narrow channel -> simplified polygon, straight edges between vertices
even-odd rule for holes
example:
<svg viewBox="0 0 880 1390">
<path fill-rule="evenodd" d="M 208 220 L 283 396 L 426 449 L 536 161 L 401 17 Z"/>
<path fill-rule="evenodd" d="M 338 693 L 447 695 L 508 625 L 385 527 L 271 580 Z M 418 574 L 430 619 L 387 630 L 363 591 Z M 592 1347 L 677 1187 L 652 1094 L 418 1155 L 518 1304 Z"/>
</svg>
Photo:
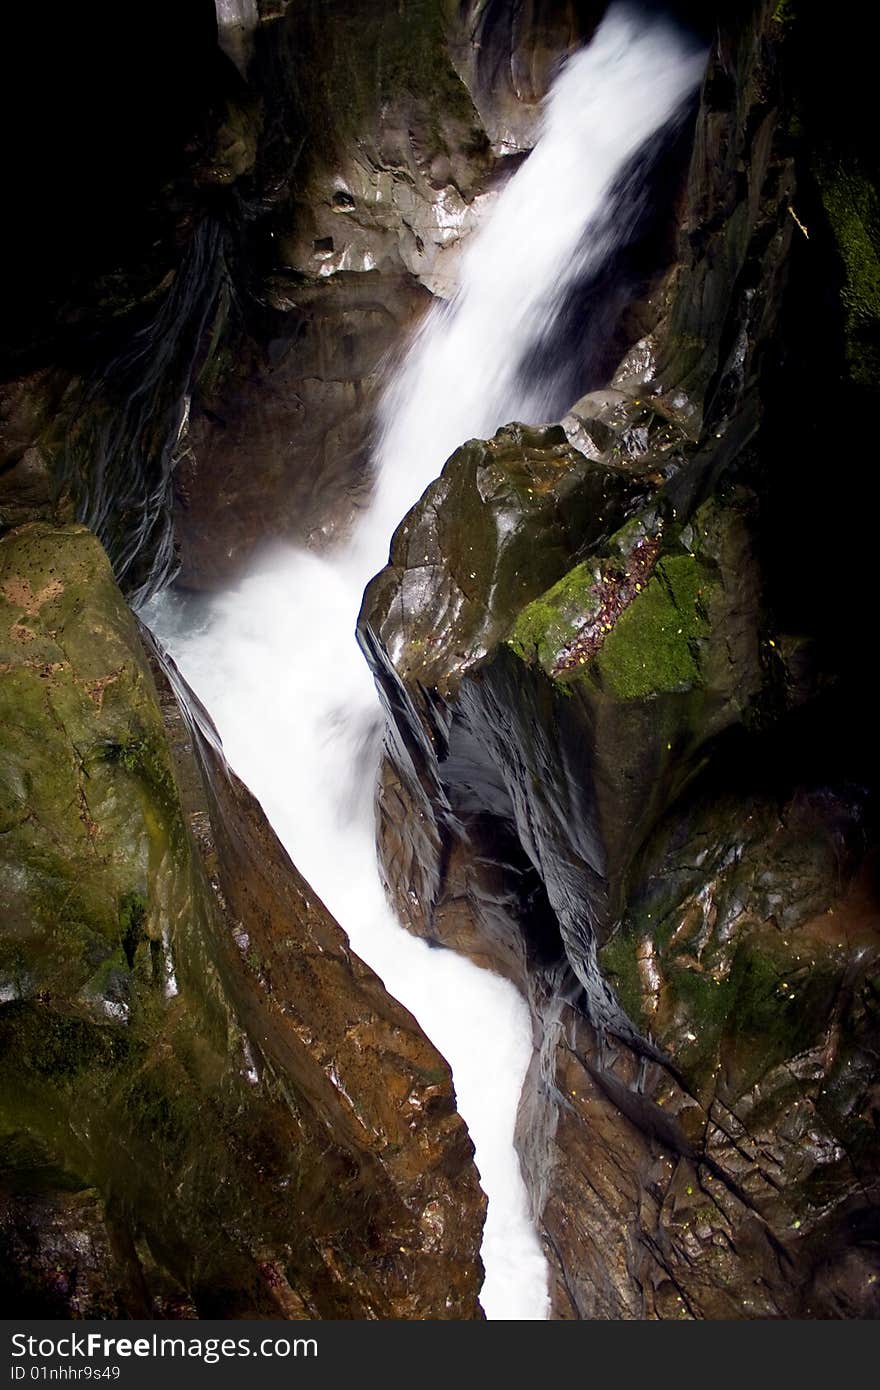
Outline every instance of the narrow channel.
<svg viewBox="0 0 880 1390">
<path fill-rule="evenodd" d="M 517 1103 L 532 1049 L 527 1007 L 512 985 L 449 951 L 434 950 L 402 930 L 387 902 L 376 866 L 373 806 L 381 737 L 381 714 L 373 683 L 353 634 L 364 586 L 386 561 L 392 531 L 457 446 L 515 419 L 535 424 L 560 416 L 553 329 L 576 286 L 600 274 L 631 227 L 640 189 L 620 176 L 658 134 L 677 120 L 701 78 L 705 57 L 690 37 L 666 21 L 625 5 L 613 6 L 588 47 L 569 58 L 547 98 L 541 134 L 532 153 L 505 187 L 463 254 L 460 286 L 451 301 L 433 306 L 389 380 L 378 410 L 374 499 L 345 548 L 322 556 L 285 546 L 266 551 L 234 588 L 206 602 L 170 590 L 152 602 L 142 614 L 213 716 L 232 765 L 254 792 L 292 858 L 348 934 L 353 947 L 411 1012 L 451 1064 L 460 1111 L 470 1130 L 489 1205 L 482 1252 L 487 1275 L 480 1299 L 489 1318 L 538 1319 L 548 1315 L 547 1272 L 512 1143 Z"/>
</svg>

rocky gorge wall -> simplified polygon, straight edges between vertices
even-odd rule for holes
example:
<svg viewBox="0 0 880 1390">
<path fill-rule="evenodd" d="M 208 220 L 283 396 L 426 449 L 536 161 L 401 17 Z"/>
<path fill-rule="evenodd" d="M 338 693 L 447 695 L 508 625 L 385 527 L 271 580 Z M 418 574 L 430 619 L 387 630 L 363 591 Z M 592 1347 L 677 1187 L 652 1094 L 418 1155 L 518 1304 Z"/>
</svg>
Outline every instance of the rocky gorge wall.
<svg viewBox="0 0 880 1390">
<path fill-rule="evenodd" d="M 521 1103 L 518 1144 L 555 1279 L 555 1317 L 764 1317 L 877 1315 L 876 1126 L 873 1110 L 878 947 L 873 807 L 876 742 L 870 717 L 839 736 L 843 706 L 862 707 L 815 619 L 792 601 L 814 559 L 788 534 L 775 471 L 792 447 L 776 391 L 799 350 L 786 336 L 817 289 L 805 286 L 802 241 L 822 240 L 828 269 L 835 263 L 833 202 L 825 224 L 796 136 L 806 107 L 788 84 L 786 45 L 796 42 L 797 15 L 769 5 L 718 25 L 698 117 L 675 268 L 657 326 L 627 354 L 606 388 L 586 395 L 557 429 L 510 428 L 461 448 L 394 535 L 390 565 L 366 591 L 361 639 L 384 696 L 390 728 L 379 805 L 379 847 L 391 893 L 410 928 L 510 974 L 531 1000 L 537 1050 Z M 860 417 L 868 391 L 862 355 L 847 384 L 829 363 L 832 392 Z M 803 495 L 814 477 L 808 450 L 786 475 L 799 518 L 820 503 Z"/>
<path fill-rule="evenodd" d="M 47 147 L 26 123 L 17 269 L 3 360 L 0 493 L 4 691 L 2 1221 L 10 1297 L 44 1314 L 478 1317 L 480 1191 L 444 1062 L 355 957 L 223 763 L 203 714 L 138 633 L 124 603 L 169 581 L 210 590 L 234 575 L 258 543 L 281 536 L 324 547 L 345 534 L 369 493 L 370 426 L 382 368 L 434 296 L 449 293 L 463 241 L 534 138 L 537 107 L 560 57 L 590 36 L 605 6 L 540 0 L 520 5 L 426 0 L 391 6 L 247 5 L 218 48 L 212 6 L 158 6 L 149 35 L 145 83 L 126 93 L 95 56 L 93 32 L 111 32 L 124 59 L 132 40 L 100 6 L 81 29 L 18 39 L 51 70 L 59 108 L 88 157 L 60 188 L 45 176 Z M 702 16 L 712 52 L 692 135 L 666 180 L 672 219 L 648 232 L 631 293 L 609 327 L 618 358 L 555 428 L 511 427 L 461 448 L 394 536 L 390 564 L 367 591 L 360 633 L 389 712 L 377 834 L 390 893 L 408 927 L 511 976 L 530 1000 L 536 1051 L 522 1099 L 517 1144 L 552 1271 L 554 1317 L 871 1316 L 878 1310 L 876 744 L 863 658 L 870 621 L 874 484 L 862 466 L 877 389 L 876 164 L 862 107 L 870 88 L 847 26 L 768 2 Z M 65 238 L 55 235 L 57 202 L 74 210 Z M 106 138 L 106 102 L 120 115 Z"/>
</svg>

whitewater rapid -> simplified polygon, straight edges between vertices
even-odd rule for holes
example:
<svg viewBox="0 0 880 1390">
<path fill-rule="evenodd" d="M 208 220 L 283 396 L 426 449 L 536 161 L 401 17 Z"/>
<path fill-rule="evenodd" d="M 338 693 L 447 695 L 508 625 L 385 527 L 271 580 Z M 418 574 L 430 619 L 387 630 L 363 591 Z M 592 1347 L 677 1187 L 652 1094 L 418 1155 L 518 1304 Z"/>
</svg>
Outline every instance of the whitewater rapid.
<svg viewBox="0 0 880 1390">
<path fill-rule="evenodd" d="M 449 952 L 433 950 L 401 929 L 384 897 L 375 857 L 374 797 L 381 742 L 381 714 L 374 686 L 353 634 L 365 583 L 386 563 L 391 532 L 459 444 L 515 419 L 541 424 L 547 400 L 524 377 L 521 366 L 558 312 L 570 285 L 600 267 L 613 251 L 618 233 L 608 211 L 615 180 L 640 147 L 675 116 L 700 79 L 705 57 L 675 27 L 614 5 L 589 46 L 568 60 L 547 101 L 540 140 L 464 251 L 461 285 L 451 302 L 431 310 L 387 386 L 379 409 L 374 498 L 346 548 L 324 558 L 288 546 L 267 550 L 233 589 L 206 602 L 167 592 L 141 613 L 215 719 L 229 761 L 254 792 L 291 857 L 350 937 L 353 947 L 412 1013 L 452 1066 L 458 1104 L 474 1142 L 478 1169 L 489 1200 L 483 1247 L 486 1278 L 480 1299 L 488 1318 L 542 1319 L 548 1312 L 548 1274 L 512 1142 L 518 1099 L 533 1047 L 528 1010 L 513 985 Z"/>
</svg>

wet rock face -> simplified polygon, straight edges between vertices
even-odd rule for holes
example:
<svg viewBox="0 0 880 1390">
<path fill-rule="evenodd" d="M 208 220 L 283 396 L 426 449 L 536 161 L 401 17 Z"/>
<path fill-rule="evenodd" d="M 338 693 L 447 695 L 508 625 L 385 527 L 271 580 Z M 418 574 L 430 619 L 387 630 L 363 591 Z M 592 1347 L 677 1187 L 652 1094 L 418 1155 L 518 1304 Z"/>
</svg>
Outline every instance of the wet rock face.
<svg viewBox="0 0 880 1390">
<path fill-rule="evenodd" d="M 615 939 L 599 953 L 601 966 L 645 1034 L 661 1047 L 672 1065 L 637 1069 L 626 1049 L 612 1047 L 598 1068 L 589 1027 L 564 1005 L 559 1016 L 568 1049 L 555 1074 L 567 1102 L 564 1138 L 557 1133 L 547 1208 L 552 1237 L 568 1248 L 567 1221 L 574 1210 L 585 1242 L 608 1222 L 612 1247 L 606 1262 L 587 1255 L 588 1279 L 568 1275 L 560 1306 L 575 1317 L 599 1306 L 606 1316 L 877 1316 L 871 1204 L 873 1148 L 870 1053 L 877 1030 L 876 890 L 871 869 L 841 897 L 837 895 L 860 851 L 860 807 L 821 793 L 795 793 L 787 804 L 706 793 L 705 787 L 676 808 L 653 843 L 641 882 Z M 622 1162 L 629 1144 L 632 1187 L 598 1182 L 576 1207 L 574 1175 L 585 1160 L 595 1176 Z M 523 1135 L 523 1151 L 536 1179 L 550 1153 Z M 605 1156 L 583 1159 L 589 1146 L 598 1144 Z M 614 1229 L 614 1219 L 628 1223 L 626 1233 Z"/>
<path fill-rule="evenodd" d="M 749 539 L 747 501 L 737 509 L 705 504 L 683 530 L 664 524 L 660 513 L 638 515 L 611 539 L 602 558 L 585 561 L 516 618 L 506 646 L 531 674 L 510 669 L 505 656 L 497 678 L 490 662 L 467 700 L 468 709 L 485 715 L 497 728 L 495 710 L 506 702 L 500 690 L 512 683 L 534 691 L 533 701 L 553 710 L 540 721 L 555 731 L 539 756 L 572 770 L 565 782 L 582 785 L 579 801 L 548 803 L 535 849 L 541 864 L 561 863 L 549 877 L 567 879 L 566 897 L 554 903 L 562 921 L 579 936 L 575 922 L 587 916 L 590 937 L 616 918 L 628 869 L 661 808 L 673 802 L 721 732 L 746 719 L 764 684 L 759 648 L 760 594 Z M 588 879 L 598 873 L 604 886 L 597 898 L 590 889 Z M 578 886 L 574 866 L 583 863 L 586 879 Z M 518 737 L 523 738 L 533 716 L 525 714 Z"/>
<path fill-rule="evenodd" d="M 567 53 L 587 43 L 607 6 L 587 0 L 527 0 L 526 4 L 511 6 L 500 0 L 458 0 L 456 21 L 451 31 L 450 47 L 457 70 L 467 86 L 494 149 L 506 155 L 531 149 L 540 119 L 540 104 Z"/>
<path fill-rule="evenodd" d="M 543 1219 L 557 1275 L 556 1315 L 564 1317 L 869 1317 L 877 1315 L 874 1186 L 867 1150 L 872 1081 L 869 1057 L 876 1035 L 876 908 L 869 907 L 870 960 L 865 970 L 841 932 L 839 952 L 817 946 L 816 924 L 808 922 L 782 942 L 773 926 L 738 937 L 732 973 L 726 980 L 683 963 L 679 976 L 693 992 L 686 1010 L 657 1034 L 667 1043 L 674 1033 L 681 1080 L 652 1065 L 639 1065 L 627 1049 L 606 1047 L 568 1005 L 544 1012 L 565 1039 L 543 1047 L 535 1067 L 552 1065 L 557 1092 L 552 1098 L 535 1086 L 531 1105 L 521 1121 L 520 1143 L 529 1178 L 544 1201 Z M 714 1062 L 705 1056 L 695 1069 L 711 1079 L 701 1090 L 691 1065 L 702 1044 L 710 1055 L 718 1043 Z M 820 922 L 845 920 L 850 906 L 844 902 Z M 805 983 L 808 991 L 786 1009 L 785 998 Z M 657 970 L 662 995 L 667 979 L 662 959 Z M 787 893 L 790 879 L 779 875 L 777 889 Z M 712 926 L 702 917 L 698 928 L 708 934 Z M 760 909 L 754 899 L 746 899 L 746 910 Z M 643 948 L 638 964 L 652 961 Z"/>
<path fill-rule="evenodd" d="M 314 1231 L 304 1283 L 316 1292 L 299 1292 L 307 1308 L 338 1306 L 348 1316 L 423 1318 L 482 1317 L 476 1297 L 482 1278 L 479 1244 L 485 1201 L 472 1160 L 473 1148 L 456 1108 L 448 1066 L 404 1008 L 388 996 L 378 978 L 350 951 L 346 937 L 287 858 L 254 798 L 230 771 L 205 725 L 183 725 L 179 704 L 162 695 L 186 811 L 225 920 L 213 937 L 218 969 L 225 993 L 248 1037 L 256 1071 L 282 1088 L 292 1086 L 304 1133 L 297 1217 Z M 358 1219 L 353 1211 L 369 1192 L 369 1210 Z M 343 1203 L 337 1206 L 331 1175 L 341 1184 Z M 191 774 L 194 751 L 201 775 L 200 783 Z"/>
<path fill-rule="evenodd" d="M 222 347 L 194 390 L 176 490 L 176 525 L 183 585 L 208 588 L 227 580 L 260 542 L 280 538 L 319 547 L 343 537 L 369 492 L 368 463 L 381 369 L 401 347 L 434 295 L 449 295 L 455 286 L 459 253 L 490 197 L 499 169 L 472 103 L 449 58 L 447 16 L 440 0 L 398 8 L 346 2 L 292 6 L 265 15 L 254 36 L 247 81 L 263 105 L 264 120 L 243 240 L 244 314 L 229 321 Z"/>
<path fill-rule="evenodd" d="M 447 463 L 439 480 L 431 485 L 393 537 L 390 564 L 365 594 L 364 612 L 371 614 L 371 626 L 407 683 L 434 686 L 443 696 L 450 692 L 466 672 L 492 648 L 525 603 L 548 586 L 588 537 L 614 529 L 634 486 L 624 471 L 597 467 L 570 446 L 559 426 L 542 430 L 516 425 L 501 429 L 492 440 L 467 442 Z"/>
<path fill-rule="evenodd" d="M 369 454 L 372 421 L 383 362 L 412 328 L 430 296 L 406 275 L 336 275 L 332 284 L 303 285 L 294 291 L 279 281 L 274 287 L 271 331 L 264 346 L 252 340 L 222 379 L 208 371 L 191 406 L 186 435 L 175 474 L 175 533 L 180 563 L 178 582 L 186 588 L 214 588 L 231 578 L 252 552 L 256 542 L 279 537 L 317 549 L 343 539 L 370 493 Z"/>
<path fill-rule="evenodd" d="M 446 1066 L 410 1017 L 348 949 L 343 934 L 292 867 L 257 807 L 204 734 L 186 724 L 167 685 L 160 705 L 150 667 L 102 549 L 86 528 L 34 523 L 0 539 L 0 697 L 3 701 L 0 989 L 0 1140 L 3 1163 L 0 1240 L 13 1267 L 19 1310 L 52 1314 L 385 1317 L 478 1317 L 479 1237 L 484 1203 Z"/>
<path fill-rule="evenodd" d="M 379 634 L 394 671 L 383 662 L 379 681 L 396 720 L 419 718 L 433 740 L 416 742 L 411 728 L 390 743 L 391 767 L 402 782 L 413 764 L 407 750 L 414 744 L 430 767 L 432 749 L 437 773 L 419 778 L 442 822 L 463 815 L 489 815 L 513 822 L 519 843 L 542 881 L 572 967 L 602 1019 L 631 1034 L 595 965 L 595 949 L 618 919 L 634 861 L 659 818 L 684 789 L 721 733 L 749 719 L 766 686 L 760 651 L 760 593 L 749 543 L 749 498 L 723 509 L 705 503 L 686 527 L 665 524 L 657 509 L 639 514 L 605 541 L 598 556 L 583 561 L 530 603 L 519 607 L 536 578 L 532 557 L 540 552 L 549 566 L 565 564 L 558 550 L 542 544 L 539 510 L 533 505 L 502 533 L 521 537 L 519 555 L 511 545 L 511 571 L 517 575 L 505 608 L 492 604 L 501 587 L 496 570 L 467 574 L 491 598 L 475 609 L 486 619 L 484 645 L 472 641 L 465 604 L 451 602 L 442 580 L 456 571 L 440 547 L 427 554 L 421 527 L 443 534 L 445 505 L 456 516 L 449 483 L 474 460 L 508 452 L 520 431 L 502 431 L 488 447 L 475 442 L 459 452 L 395 537 L 391 565 L 367 591 L 363 616 L 365 649 L 375 652 Z M 552 468 L 562 451 L 572 498 L 600 504 L 580 534 L 614 523 L 615 505 L 604 488 L 617 492 L 617 509 L 625 495 L 624 479 L 584 460 L 572 469 L 572 451 L 546 448 L 533 454 L 531 480 L 536 481 L 535 457 Z M 424 871 L 410 888 L 422 902 L 435 902 L 438 889 Z M 480 534 L 473 517 L 454 531 L 469 555 Z M 408 702 L 395 701 L 394 672 L 407 688 Z M 426 588 L 437 609 L 411 598 Z M 415 553 L 416 566 L 399 563 Z M 566 534 L 557 524 L 554 542 Z"/>
<path fill-rule="evenodd" d="M 477 806 L 487 797 L 492 809 L 511 814 L 503 776 L 469 739 L 470 723 L 460 713 L 459 687 L 496 646 L 523 605 L 566 570 L 579 543 L 615 528 L 639 483 L 622 470 L 598 466 L 570 447 L 561 428 L 533 429 L 518 425 L 501 429 L 491 441 L 471 441 L 458 450 L 393 536 L 390 565 L 367 588 L 359 624 L 359 639 L 377 674 L 380 693 L 389 714 L 389 754 L 379 799 L 381 857 L 395 884 L 398 907 L 418 933 L 433 936 L 428 925 L 441 883 L 438 870 L 448 839 L 443 825 L 452 814 L 443 783 L 453 775 L 438 766 L 438 757 L 459 769 L 461 783 L 475 777 Z"/>
<path fill-rule="evenodd" d="M 477 225 L 477 203 L 490 186 L 497 163 L 467 89 L 451 62 L 449 43 L 461 22 L 442 0 L 394 8 L 375 6 L 364 0 L 290 6 L 283 21 L 284 41 L 295 56 L 294 78 L 302 124 L 309 134 L 293 181 L 273 223 L 279 265 L 313 278 L 331 278 L 340 271 L 405 271 L 422 280 L 432 292 L 447 295 L 456 281 L 452 266 L 460 241 Z M 281 39 L 268 28 L 263 41 L 277 50 Z"/>
<path fill-rule="evenodd" d="M 11 1314 L 24 1317 L 75 1318 L 161 1317 L 165 1319 L 196 1318 L 196 1307 L 183 1288 L 155 1263 L 144 1241 L 135 1246 L 124 1221 L 114 1220 L 97 1189 L 63 1190 L 67 1175 L 43 1170 L 37 1178 L 36 1190 L 28 1190 L 27 1178 L 22 1184 L 24 1191 L 16 1191 L 17 1177 L 8 1176 L 15 1165 L 6 1160 L 3 1166 L 12 1189 L 0 1198 L 0 1243 L 4 1305 Z M 51 1190 L 54 1182 L 61 1182 L 60 1190 Z"/>
<path fill-rule="evenodd" d="M 514 428 L 460 450 L 396 533 L 390 565 L 367 590 L 360 631 L 390 718 L 379 798 L 378 841 L 389 889 L 410 929 L 510 975 L 529 998 L 538 1041 L 520 1107 L 517 1142 L 553 1273 L 555 1317 L 864 1317 L 877 1315 L 875 1066 L 880 918 L 872 840 L 870 724 L 848 740 L 838 732 L 852 689 L 820 662 L 803 607 L 790 599 L 803 565 L 794 537 L 778 537 L 791 574 L 767 565 L 781 513 L 765 499 L 774 466 L 761 398 L 780 320 L 792 231 L 793 164 L 772 108 L 784 26 L 767 5 L 750 20 L 723 21 L 713 50 L 696 131 L 678 264 L 658 326 L 625 357 L 609 386 L 581 399 L 563 422 L 568 449 L 551 432 L 527 439 Z M 601 509 L 576 511 L 582 489 L 611 487 Z M 513 487 L 521 472 L 545 478 L 562 462 L 556 485 Z M 493 503 L 496 460 L 503 471 L 502 506 Z M 798 630 L 780 627 L 780 592 Z"/>
<path fill-rule="evenodd" d="M 699 792 L 681 807 L 674 823 L 668 818 L 653 839 L 642 864 L 640 882 L 617 933 L 599 954 L 632 1018 L 659 1040 L 701 1098 L 725 1088 L 739 1099 L 777 1063 L 805 1052 L 850 994 L 844 974 L 852 963 L 855 980 L 865 975 L 866 961 L 848 959 L 859 933 L 856 918 L 870 891 L 870 873 L 837 907 L 826 909 L 829 892 L 840 893 L 859 860 L 859 801 L 818 789 L 796 792 L 782 810 L 759 794 L 738 804 L 732 794 L 712 804 Z M 728 838 L 735 824 L 739 833 L 734 841 Z"/>
</svg>

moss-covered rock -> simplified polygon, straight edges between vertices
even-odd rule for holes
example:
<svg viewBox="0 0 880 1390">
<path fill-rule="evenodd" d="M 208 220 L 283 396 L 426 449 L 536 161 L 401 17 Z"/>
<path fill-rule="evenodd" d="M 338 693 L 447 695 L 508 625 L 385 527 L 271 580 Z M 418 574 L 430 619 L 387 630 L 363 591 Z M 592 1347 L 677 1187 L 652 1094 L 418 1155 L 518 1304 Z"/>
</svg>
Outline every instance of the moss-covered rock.
<svg viewBox="0 0 880 1390">
<path fill-rule="evenodd" d="M 522 660 L 538 663 L 555 682 L 569 687 L 580 681 L 615 700 L 642 700 L 699 688 L 739 689 L 743 709 L 755 695 L 761 683 L 757 647 L 758 627 L 754 576 L 750 581 L 747 506 L 725 512 L 713 503 L 703 506 L 686 527 L 664 526 L 662 515 L 654 510 L 635 518 L 610 539 L 601 556 L 581 563 L 519 614 L 505 641 Z M 729 650 L 731 663 L 749 661 L 748 672 L 725 673 L 720 651 L 731 634 L 735 639 Z M 731 625 L 733 632 L 718 640 L 717 624 Z"/>
<path fill-rule="evenodd" d="M 796 794 L 783 810 L 757 796 L 744 805 L 733 796 L 708 798 L 697 791 L 690 805 L 680 803 L 652 840 L 640 867 L 640 883 L 614 936 L 599 953 L 602 966 L 627 998 L 627 1007 L 640 1028 L 657 1039 L 701 1098 L 714 1092 L 722 1067 L 726 1084 L 740 1096 L 783 1061 L 806 1051 L 826 1026 L 833 1000 L 850 965 L 849 942 L 831 940 L 835 902 L 846 885 L 858 853 L 859 804 L 824 795 Z M 830 909 L 827 942 L 811 925 Z"/>
<path fill-rule="evenodd" d="M 747 497 L 729 505 L 705 504 L 686 527 L 666 524 L 655 510 L 634 519 L 608 541 L 595 558 L 582 562 L 518 615 L 505 641 L 511 658 L 487 662 L 464 696 L 470 718 L 483 733 L 488 729 L 502 780 L 506 781 L 515 807 L 529 802 L 530 852 L 539 864 L 576 971 L 589 973 L 590 942 L 598 930 L 601 939 L 619 912 L 631 863 L 659 818 L 698 769 L 712 740 L 748 716 L 764 685 L 760 645 L 760 587 L 751 553 Z M 528 707 L 521 717 L 499 719 L 502 692 L 517 689 Z"/>
<path fill-rule="evenodd" d="M 490 441 L 470 440 L 454 454 L 394 535 L 389 566 L 375 579 L 365 595 L 362 617 L 392 656 L 399 675 L 409 684 L 429 686 L 445 697 L 455 689 L 465 672 L 486 657 L 523 607 L 568 567 L 579 546 L 614 530 L 635 487 L 626 473 L 592 462 L 569 445 L 561 428 L 535 429 L 514 425 L 500 429 Z"/>
<path fill-rule="evenodd" d="M 7 736 L 2 747 L 4 848 L 1 889 L 5 913 L 2 959 L 4 997 L 30 1000 L 46 992 L 93 1022 L 122 1017 L 142 1003 L 136 978 L 152 979 L 151 940 L 165 952 L 181 920 L 193 910 L 193 889 L 181 817 L 163 728 L 146 662 L 139 653 L 131 617 L 114 582 L 101 548 L 84 528 L 71 526 L 59 530 L 37 523 L 0 539 L 0 693 Z"/>
<path fill-rule="evenodd" d="M 349 951 L 344 936 L 291 865 L 257 807 L 212 747 L 203 747 L 202 773 L 192 757 L 199 731 L 186 725 L 167 685 L 160 705 L 150 663 L 100 544 L 86 528 L 33 523 L 0 537 L 0 1148 L 5 1203 L 0 1211 L 0 1243 L 21 1269 L 13 1279 L 19 1311 L 147 1316 L 178 1307 L 216 1316 L 478 1316 L 479 1233 L 484 1202 L 445 1064 L 408 1015 Z"/>
<path fill-rule="evenodd" d="M 794 1295 L 808 1315 L 820 1315 L 823 1306 L 845 1316 L 874 1316 L 876 1291 L 865 1277 L 865 1251 L 855 1222 L 848 1231 L 846 1213 L 865 1177 L 876 1170 L 877 1131 L 868 1122 L 871 1056 L 876 1044 L 877 915 L 870 864 L 851 882 L 861 849 L 861 797 L 797 791 L 786 801 L 711 795 L 706 781 L 662 825 L 643 861 L 641 883 L 615 936 L 600 952 L 600 961 L 641 1026 L 674 1062 L 674 1074 L 659 1075 L 646 1092 L 677 1123 L 706 1164 L 727 1175 L 733 1193 L 772 1227 L 785 1250 Z M 692 1184 L 672 1238 L 691 1242 L 690 1258 L 712 1264 L 710 1243 L 717 1217 L 700 1207 L 706 1178 Z"/>
</svg>

